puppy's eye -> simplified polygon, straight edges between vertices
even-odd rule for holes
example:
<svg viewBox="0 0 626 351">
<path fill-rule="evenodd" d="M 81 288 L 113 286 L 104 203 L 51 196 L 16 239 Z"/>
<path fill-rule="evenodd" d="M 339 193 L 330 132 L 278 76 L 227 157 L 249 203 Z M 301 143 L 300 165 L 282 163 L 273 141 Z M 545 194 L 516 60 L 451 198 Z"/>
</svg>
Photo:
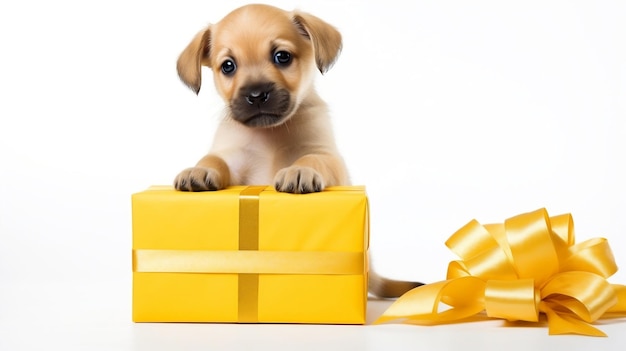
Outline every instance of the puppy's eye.
<svg viewBox="0 0 626 351">
<path fill-rule="evenodd" d="M 221 68 L 222 73 L 226 75 L 230 75 L 234 73 L 236 69 L 236 65 L 234 61 L 230 59 L 228 59 L 222 63 Z"/>
<path fill-rule="evenodd" d="M 285 51 L 277 51 L 274 55 L 274 60 L 275 64 L 283 66 L 285 66 L 289 65 L 292 61 L 292 56 L 289 52 Z"/>
</svg>

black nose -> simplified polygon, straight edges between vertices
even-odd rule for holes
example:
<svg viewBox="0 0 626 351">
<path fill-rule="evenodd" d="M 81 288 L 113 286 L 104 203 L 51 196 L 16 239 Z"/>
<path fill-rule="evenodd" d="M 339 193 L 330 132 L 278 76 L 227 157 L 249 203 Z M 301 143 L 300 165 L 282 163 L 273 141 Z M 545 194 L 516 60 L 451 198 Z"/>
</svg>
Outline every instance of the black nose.
<svg viewBox="0 0 626 351">
<path fill-rule="evenodd" d="M 245 97 L 247 102 L 251 105 L 252 105 L 256 103 L 265 103 L 269 98 L 270 94 L 269 92 L 253 91 Z"/>
<path fill-rule="evenodd" d="M 258 84 L 249 86 L 243 89 L 242 93 L 247 103 L 251 105 L 259 104 L 264 104 L 269 100 L 274 87 L 272 83 L 268 83 L 264 84 Z"/>
</svg>

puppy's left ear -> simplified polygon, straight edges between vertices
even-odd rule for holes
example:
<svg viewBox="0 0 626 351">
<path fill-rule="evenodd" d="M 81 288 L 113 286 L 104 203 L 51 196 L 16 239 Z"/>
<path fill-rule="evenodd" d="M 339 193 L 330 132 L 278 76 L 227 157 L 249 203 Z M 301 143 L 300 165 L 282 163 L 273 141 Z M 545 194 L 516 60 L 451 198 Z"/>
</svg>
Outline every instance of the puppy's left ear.
<svg viewBox="0 0 626 351">
<path fill-rule="evenodd" d="M 310 39 L 313 44 L 317 66 L 322 74 L 328 71 L 332 66 L 338 57 L 342 48 L 342 39 L 341 35 L 337 29 L 317 17 L 307 13 L 299 12 L 294 12 L 293 21 L 302 35 Z"/>
</svg>

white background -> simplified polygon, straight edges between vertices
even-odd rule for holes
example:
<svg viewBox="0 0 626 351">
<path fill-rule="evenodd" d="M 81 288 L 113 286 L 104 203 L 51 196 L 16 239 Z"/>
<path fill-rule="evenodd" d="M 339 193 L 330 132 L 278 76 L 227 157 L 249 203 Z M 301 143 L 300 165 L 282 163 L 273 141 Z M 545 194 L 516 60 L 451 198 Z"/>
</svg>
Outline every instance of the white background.
<svg viewBox="0 0 626 351">
<path fill-rule="evenodd" d="M 354 184 L 366 185 L 371 202 L 372 252 L 379 271 L 391 277 L 432 282 L 444 279 L 448 261 L 455 259 L 443 243 L 452 233 L 473 218 L 483 223 L 500 222 L 511 216 L 545 207 L 551 215 L 573 213 L 578 242 L 595 237 L 607 237 L 620 267 L 626 266 L 626 170 L 626 3 L 617 1 L 272 1 L 285 9 L 299 8 L 323 18 L 343 32 L 344 49 L 336 65 L 317 81 L 318 90 L 330 105 L 339 146 L 349 166 Z M 610 338 L 548 337 L 546 328 L 504 328 L 498 323 L 425 328 L 393 325 L 375 327 L 289 326 L 137 325 L 130 322 L 131 232 L 130 195 L 154 184 L 169 184 L 180 170 L 193 164 L 208 150 L 221 108 L 207 69 L 199 97 L 186 88 L 177 78 L 174 61 L 195 33 L 211 22 L 216 22 L 243 1 L 18 1 L 0 3 L 0 350 L 39 349 L 52 343 L 78 349 L 166 349 L 171 346 L 197 348 L 225 345 L 274 349 L 272 333 L 286 335 L 290 349 L 306 342 L 317 350 L 324 342 L 347 350 L 427 344 L 429 349 L 457 348 L 468 341 L 482 347 L 518 340 L 513 347 L 538 349 L 544 346 L 606 348 L 624 341 L 622 322 L 602 326 Z M 626 284 L 626 272 L 620 271 L 608 281 Z M 446 337 L 448 331 L 460 336 L 458 340 Z"/>
</svg>

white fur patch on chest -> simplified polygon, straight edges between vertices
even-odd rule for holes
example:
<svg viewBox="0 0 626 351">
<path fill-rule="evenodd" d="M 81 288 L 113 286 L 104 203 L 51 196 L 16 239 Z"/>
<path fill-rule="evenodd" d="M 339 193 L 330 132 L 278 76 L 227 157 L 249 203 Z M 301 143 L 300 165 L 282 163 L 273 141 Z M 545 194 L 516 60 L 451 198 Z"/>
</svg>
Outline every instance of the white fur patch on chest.
<svg viewBox="0 0 626 351">
<path fill-rule="evenodd" d="M 227 146 L 222 144 L 221 148 L 212 152 L 218 155 L 228 164 L 231 174 L 231 185 L 271 185 L 276 171 L 273 166 L 276 164 L 276 145 L 271 140 L 264 136 L 255 135 L 251 133 L 243 137 L 239 136 L 238 138 L 229 140 L 231 141 Z"/>
</svg>

